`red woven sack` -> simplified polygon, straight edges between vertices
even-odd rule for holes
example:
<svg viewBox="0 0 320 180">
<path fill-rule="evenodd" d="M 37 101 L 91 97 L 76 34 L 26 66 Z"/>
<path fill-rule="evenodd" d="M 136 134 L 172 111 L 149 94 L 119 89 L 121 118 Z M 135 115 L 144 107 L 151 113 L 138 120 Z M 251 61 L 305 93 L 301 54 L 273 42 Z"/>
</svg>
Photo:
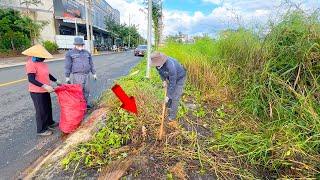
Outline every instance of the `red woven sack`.
<svg viewBox="0 0 320 180">
<path fill-rule="evenodd" d="M 65 84 L 60 86 L 55 89 L 55 93 L 57 94 L 58 100 L 60 107 L 60 118 L 59 127 L 62 132 L 66 133 L 70 133 L 76 130 L 79 126 L 84 117 L 86 110 L 86 103 L 82 90 L 82 86 L 78 84 Z"/>
</svg>

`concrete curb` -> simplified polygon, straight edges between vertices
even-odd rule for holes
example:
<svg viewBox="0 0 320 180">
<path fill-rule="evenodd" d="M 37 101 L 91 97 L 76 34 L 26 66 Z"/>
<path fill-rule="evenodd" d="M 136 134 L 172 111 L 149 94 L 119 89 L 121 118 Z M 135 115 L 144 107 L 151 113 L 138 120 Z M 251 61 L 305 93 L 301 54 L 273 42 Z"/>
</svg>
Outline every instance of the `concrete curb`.
<svg viewBox="0 0 320 180">
<path fill-rule="evenodd" d="M 46 166 L 50 164 L 56 163 L 58 161 L 79 144 L 83 142 L 86 142 L 92 139 L 94 132 L 96 132 L 99 128 L 99 124 L 104 122 L 103 121 L 106 119 L 106 115 L 107 109 L 103 108 L 101 108 L 92 112 L 83 125 L 77 129 L 74 133 L 71 134 L 66 138 L 64 142 L 56 147 L 49 154 L 48 152 L 41 156 L 35 161 L 27 168 L 21 173 L 18 179 L 33 179 L 34 176 L 41 177 L 46 174 L 41 174 L 41 170 L 45 169 Z"/>
<path fill-rule="evenodd" d="M 9 65 L 0 65 L 0 69 L 3 69 L 13 67 L 21 66 L 26 64 L 26 62 L 19 62 L 21 63 L 17 63 Z M 107 53 L 95 54 L 92 56 L 101 56 L 105 55 L 118 54 L 126 52 L 127 51 L 124 51 L 120 52 L 113 52 Z M 64 60 L 66 58 L 56 58 L 54 59 L 44 61 L 46 62 L 51 62 Z"/>
</svg>

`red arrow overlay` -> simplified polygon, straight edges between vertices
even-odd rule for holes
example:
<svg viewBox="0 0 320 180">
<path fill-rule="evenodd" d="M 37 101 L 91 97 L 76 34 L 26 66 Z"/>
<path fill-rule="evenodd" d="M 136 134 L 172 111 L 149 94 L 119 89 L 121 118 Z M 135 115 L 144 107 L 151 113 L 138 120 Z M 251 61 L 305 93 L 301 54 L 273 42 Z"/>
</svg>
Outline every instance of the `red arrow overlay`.
<svg viewBox="0 0 320 180">
<path fill-rule="evenodd" d="M 130 112 L 137 114 L 137 109 L 135 99 L 133 96 L 129 97 L 127 95 L 121 87 L 121 86 L 117 84 L 112 87 L 112 90 L 122 103 L 121 108 L 122 108 Z"/>
</svg>

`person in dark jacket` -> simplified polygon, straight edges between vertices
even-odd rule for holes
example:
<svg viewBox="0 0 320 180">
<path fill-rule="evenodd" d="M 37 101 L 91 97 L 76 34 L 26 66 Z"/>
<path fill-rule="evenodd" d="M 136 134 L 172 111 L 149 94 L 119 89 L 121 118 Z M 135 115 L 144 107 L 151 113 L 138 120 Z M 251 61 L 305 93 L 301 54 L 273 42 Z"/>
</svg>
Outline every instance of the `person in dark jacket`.
<svg viewBox="0 0 320 180">
<path fill-rule="evenodd" d="M 176 60 L 161 53 L 157 52 L 156 52 L 151 55 L 151 66 L 155 66 L 163 82 L 163 86 L 167 88 L 167 95 L 166 99 L 168 110 L 169 108 L 169 113 L 168 118 L 169 122 L 168 124 L 173 127 L 177 127 L 178 125 L 176 119 L 179 103 L 180 98 L 182 94 L 186 79 L 186 71 L 184 67 Z"/>
<path fill-rule="evenodd" d="M 66 56 L 65 57 L 65 71 L 66 81 L 67 83 L 71 83 L 70 76 L 72 73 L 72 83 L 75 84 L 81 84 L 83 88 L 84 97 L 85 97 L 87 103 L 87 107 L 90 108 L 92 107 L 89 104 L 88 99 L 90 91 L 89 80 L 89 73 L 91 72 L 95 81 L 97 78 L 96 73 L 90 52 L 84 49 L 84 40 L 80 37 L 75 37 L 74 42 L 75 48 L 67 52 Z"/>
<path fill-rule="evenodd" d="M 42 45 L 36 45 L 22 52 L 22 54 L 29 56 L 26 65 L 26 70 L 28 78 L 29 84 L 29 90 L 31 97 L 33 101 L 36 112 L 36 117 L 37 131 L 38 135 L 43 136 L 47 136 L 53 134 L 49 129 L 53 130 L 59 124 L 53 121 L 52 113 L 52 109 L 51 98 L 49 93 L 53 92 L 54 90 L 52 86 L 50 86 L 50 80 L 54 82 L 58 85 L 61 83 L 49 73 L 48 65 L 43 61 L 47 58 L 54 58 Z"/>
</svg>

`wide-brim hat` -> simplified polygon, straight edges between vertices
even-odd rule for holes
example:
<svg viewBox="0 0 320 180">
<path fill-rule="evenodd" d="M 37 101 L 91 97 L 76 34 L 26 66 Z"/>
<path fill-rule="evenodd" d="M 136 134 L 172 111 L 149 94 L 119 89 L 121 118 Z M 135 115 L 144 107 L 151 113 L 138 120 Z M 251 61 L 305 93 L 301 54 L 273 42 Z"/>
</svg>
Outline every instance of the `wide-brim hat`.
<svg viewBox="0 0 320 180">
<path fill-rule="evenodd" d="M 35 45 L 22 52 L 23 55 L 35 57 L 43 58 L 50 59 L 48 58 L 53 58 L 52 54 L 49 53 L 42 45 L 38 44 L 36 45 Z"/>
<path fill-rule="evenodd" d="M 157 52 L 153 53 L 152 53 L 150 57 L 151 57 L 151 66 L 162 66 L 167 60 L 167 56 L 161 53 Z"/>
<path fill-rule="evenodd" d="M 83 39 L 84 38 L 79 37 L 75 37 L 74 39 L 74 43 L 72 44 L 77 45 L 85 45 L 85 43 Z"/>
</svg>

